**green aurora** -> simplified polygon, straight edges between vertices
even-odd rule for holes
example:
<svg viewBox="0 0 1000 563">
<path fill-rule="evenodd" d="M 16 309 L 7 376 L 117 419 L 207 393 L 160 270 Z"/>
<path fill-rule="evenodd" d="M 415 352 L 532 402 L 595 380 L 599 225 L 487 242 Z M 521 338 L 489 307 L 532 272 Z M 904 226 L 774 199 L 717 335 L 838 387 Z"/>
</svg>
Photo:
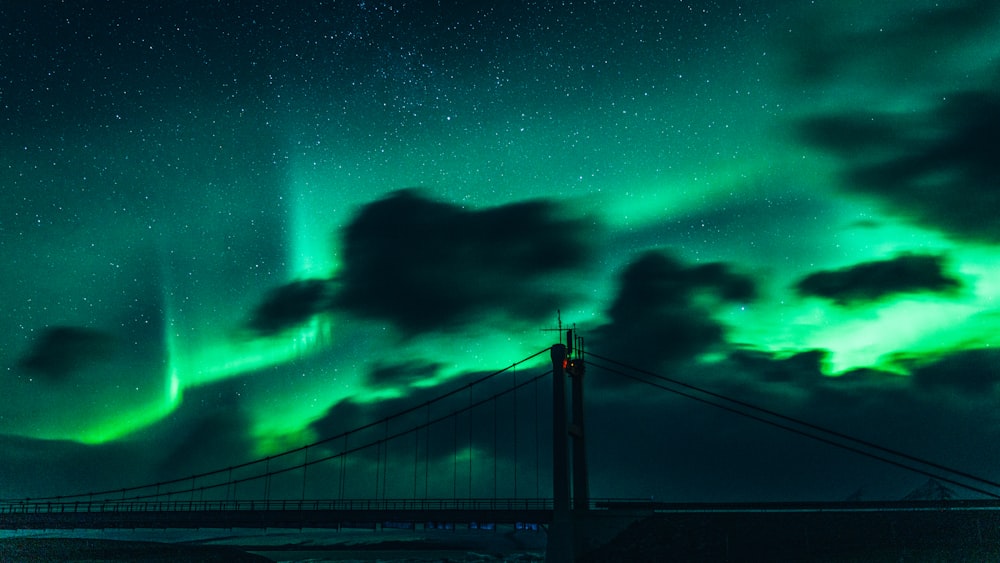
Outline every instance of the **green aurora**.
<svg viewBox="0 0 1000 563">
<path fill-rule="evenodd" d="M 188 409 L 237 408 L 246 422 L 247 458 L 272 454 L 320 438 L 320 423 L 337 405 L 388 402 L 474 372 L 497 370 L 550 344 L 557 308 L 599 350 L 626 352 L 610 330 L 649 331 L 653 350 L 633 360 L 661 371 L 740 380 L 752 376 L 731 371 L 737 357 L 762 357 L 777 365 L 818 349 L 820 373 L 832 380 L 874 374 L 866 394 L 907 385 L 916 372 L 967 352 L 994 351 L 1000 342 L 1000 179 L 996 168 L 1000 117 L 1000 4 L 983 0 L 800 3 L 775 0 L 761 3 L 685 2 L 512 3 L 491 9 L 475 3 L 310 2 L 269 7 L 180 1 L 152 9 L 120 1 L 100 14 L 88 5 L 11 2 L 0 8 L 0 29 L 9 43 L 0 58 L 0 240 L 6 274 L 0 282 L 7 314 L 0 316 L 0 433 L 11 439 L 105 447 L 128 443 L 170 425 Z M 422 299 L 424 268 L 474 263 L 441 273 L 442 292 L 461 293 L 437 321 L 381 307 L 364 289 L 371 247 L 405 258 L 386 286 Z M 627 313 L 624 274 L 649 252 L 669 257 L 673 273 L 663 292 L 708 276 L 713 263 L 754 285 L 744 296 L 687 288 L 642 312 Z M 415 217 L 414 241 L 380 236 L 363 218 L 404 201 L 467 226 L 441 238 Z M 302 314 L 269 330 L 254 329 L 254 317 L 281 289 L 312 281 L 320 294 Z M 719 329 L 677 355 L 657 352 L 658 319 L 703 312 L 702 324 Z M 394 366 L 426 367 L 415 380 L 376 381 L 372 372 Z M 450 238 L 469 247 L 411 261 L 419 241 L 445 245 Z M 997 355 L 987 356 L 987 381 L 976 402 L 996 398 Z M 758 392 L 779 404 L 800 392 L 790 383 Z M 505 250 L 525 240 L 565 245 L 526 250 Z M 803 279 L 824 272 L 824 293 L 808 289 Z M 0 497 L 40 488 L 22 483 Z M 472 234 L 486 222 L 497 232 Z"/>
</svg>

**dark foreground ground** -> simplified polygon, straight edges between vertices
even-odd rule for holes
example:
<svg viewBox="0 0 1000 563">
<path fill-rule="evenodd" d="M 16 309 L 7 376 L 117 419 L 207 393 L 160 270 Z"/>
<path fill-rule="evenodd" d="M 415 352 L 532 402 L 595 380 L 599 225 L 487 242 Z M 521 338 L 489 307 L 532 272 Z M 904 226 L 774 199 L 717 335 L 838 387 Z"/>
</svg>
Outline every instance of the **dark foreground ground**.
<svg viewBox="0 0 1000 563">
<path fill-rule="evenodd" d="M 994 511 L 926 511 L 903 513 L 878 512 L 846 513 L 771 513 L 743 514 L 727 513 L 696 515 L 657 514 L 635 522 L 608 543 L 578 560 L 585 563 L 638 562 L 705 562 L 754 563 L 758 562 L 819 563 L 875 562 L 937 563 L 976 563 L 1000 561 L 1000 514 Z"/>
<path fill-rule="evenodd" d="M 407 562 L 497 563 L 502 562 L 535 563 L 543 561 L 546 535 L 542 532 L 517 531 L 507 525 L 494 531 L 460 529 L 444 530 L 351 530 L 337 531 L 318 529 L 294 530 L 113 530 L 39 531 L 36 535 L 0 537 L 0 562 L 94 562 L 98 561 L 181 562 L 225 562 L 296 561 L 311 562 L 350 561 Z"/>
<path fill-rule="evenodd" d="M 94 539 L 58 538 L 12 538 L 0 540 L 0 562 L 60 563 L 65 562 L 120 561 L 158 563 L 163 562 L 220 562 L 245 563 L 268 562 L 273 560 L 261 556 L 250 554 L 231 546 L 209 546 Z"/>
</svg>

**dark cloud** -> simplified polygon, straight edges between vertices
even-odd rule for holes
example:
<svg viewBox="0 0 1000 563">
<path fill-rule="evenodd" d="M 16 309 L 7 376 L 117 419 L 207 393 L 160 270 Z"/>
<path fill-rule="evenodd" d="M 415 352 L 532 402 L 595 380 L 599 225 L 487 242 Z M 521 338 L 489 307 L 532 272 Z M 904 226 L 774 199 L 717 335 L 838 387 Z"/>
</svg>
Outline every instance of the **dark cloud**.
<svg viewBox="0 0 1000 563">
<path fill-rule="evenodd" d="M 31 349 L 20 361 L 20 366 L 29 371 L 45 377 L 53 381 L 63 380 L 76 372 L 110 360 L 115 356 L 116 342 L 113 336 L 105 332 L 89 328 L 66 326 L 55 326 L 45 330 L 35 342 Z"/>
<path fill-rule="evenodd" d="M 881 200 L 894 211 L 923 225 L 963 238 L 988 242 L 1000 242 L 1000 217 L 995 211 L 1000 208 L 1000 168 L 997 164 L 1000 147 L 1000 97 L 993 91 L 953 93 L 939 107 L 918 118 L 899 120 L 891 116 L 863 116 L 847 114 L 817 117 L 804 123 L 802 129 L 807 140 L 842 157 L 845 165 L 844 188 Z"/>
<path fill-rule="evenodd" d="M 187 477 L 198 473 L 226 468 L 258 457 L 246 412 L 241 408 L 238 393 L 245 388 L 239 381 L 227 380 L 187 389 L 184 399 L 170 415 L 125 438 L 98 444 L 83 444 L 75 441 L 36 439 L 0 434 L 0 448 L 4 453 L 4 478 L 0 480 L 0 498 L 15 498 L 78 494 L 93 491 L 113 490 Z M 129 491 L 128 495 L 153 494 L 157 487 L 137 491 Z M 216 498 L 226 490 L 205 493 L 205 498 Z M 189 480 L 168 488 L 188 488 Z M 210 481 L 198 481 L 200 487 Z"/>
<path fill-rule="evenodd" d="M 391 364 L 379 364 L 372 369 L 370 376 L 371 382 L 375 388 L 382 388 L 386 386 L 401 385 L 407 385 L 411 383 L 433 377 L 443 365 L 436 363 L 417 362 L 419 363 Z"/>
<path fill-rule="evenodd" d="M 230 466 L 236 461 L 242 462 L 253 458 L 253 444 L 249 430 L 251 425 L 246 414 L 232 407 L 213 408 L 199 414 L 185 413 L 180 417 L 174 416 L 159 428 L 155 428 L 147 435 L 160 434 L 157 441 L 161 446 L 157 456 L 158 464 L 155 468 L 157 477 L 168 480 Z"/>
<path fill-rule="evenodd" d="M 875 113 L 859 113 L 834 116 L 818 116 L 803 120 L 799 127 L 802 138 L 810 144 L 821 147 L 843 157 L 864 157 L 874 151 L 879 155 L 886 146 L 891 146 L 900 141 L 897 120 Z"/>
<path fill-rule="evenodd" d="M 46 497 L 62 494 L 68 495 L 89 491 L 97 491 L 123 487 L 123 483 L 135 483 L 137 476 L 141 476 L 147 465 L 145 457 L 149 450 L 148 445 L 139 446 L 135 443 L 117 442 L 100 445 L 85 445 L 74 441 L 37 439 L 10 435 L 0 434 L 0 448 L 4 453 L 4 478 L 0 480 L 0 498 Z"/>
<path fill-rule="evenodd" d="M 783 38 L 794 78 L 807 83 L 823 83 L 840 80 L 853 74 L 876 74 L 879 79 L 904 84 L 919 80 L 934 80 L 936 68 L 951 69 L 957 57 L 968 56 L 964 50 L 990 40 L 994 23 L 1000 15 L 1000 6 L 994 0 L 959 0 L 944 5 L 895 7 L 881 14 L 876 10 L 859 26 L 856 18 L 846 16 L 841 6 L 833 4 L 826 8 L 811 4 L 802 11 L 802 19 Z"/>
<path fill-rule="evenodd" d="M 897 499 L 928 478 L 921 475 L 653 387 L 636 385 L 616 393 L 591 393 L 588 408 L 588 449 L 601 455 L 591 458 L 592 490 L 610 497 L 645 486 L 658 499 L 681 500 L 844 499 L 862 486 L 870 498 Z M 838 377 L 823 376 L 821 368 L 826 350 L 808 350 L 788 356 L 769 352 L 741 350 L 716 363 L 695 365 L 663 375 L 818 426 L 992 479 L 998 459 L 990 443 L 1000 436 L 1000 416 L 996 413 L 991 368 L 1000 358 L 994 353 L 968 354 L 960 351 L 916 369 L 912 378 L 871 369 L 856 370 Z M 661 468 L 656 480 L 639 476 L 636 467 Z M 590 377 L 601 378 L 600 368 L 592 367 Z M 719 400 L 682 389 L 715 402 Z M 724 404 L 742 411 L 734 402 Z M 963 496 L 974 494 L 958 488 Z M 979 375 L 960 375 L 970 370 Z"/>
<path fill-rule="evenodd" d="M 583 222 L 559 217 L 556 205 L 543 201 L 524 202 L 476 211 L 428 199 L 407 189 L 365 207 L 344 232 L 342 286 L 336 300 L 339 307 L 362 316 L 388 320 L 409 334 L 452 328 L 488 312 L 500 312 L 516 318 L 538 319 L 550 315 L 567 297 L 561 294 L 556 276 L 576 271 L 586 263 L 588 235 Z"/>
<path fill-rule="evenodd" d="M 664 363 L 690 359 L 723 342 L 725 329 L 722 324 L 712 318 L 712 302 L 752 300 L 756 295 L 756 286 L 750 278 L 731 271 L 727 265 L 718 263 L 687 266 L 660 252 L 647 252 L 629 265 L 621 275 L 618 295 L 607 312 L 610 323 L 599 328 L 594 336 L 595 346 L 603 354 L 624 362 L 640 362 L 644 365 L 659 366 Z"/>
<path fill-rule="evenodd" d="M 516 458 L 520 491 L 541 489 L 547 495 L 551 485 L 551 392 L 551 379 L 543 378 L 514 392 L 490 399 L 495 394 L 512 388 L 515 381 L 512 373 L 500 375 L 469 390 L 463 389 L 466 383 L 480 379 L 485 373 L 468 373 L 435 387 L 411 387 L 405 396 L 374 401 L 346 400 L 335 405 L 310 427 L 319 439 L 331 438 L 424 404 L 453 389 L 459 392 L 443 400 L 393 419 L 386 425 L 381 423 L 354 433 L 345 441 L 341 438 L 322 444 L 327 456 L 340 452 L 346 443 L 348 449 L 370 444 L 374 445 L 348 455 L 348 465 L 358 467 L 348 481 L 363 482 L 362 493 L 370 495 L 370 485 L 374 484 L 373 468 L 390 460 L 390 489 L 400 490 L 400 497 L 410 496 L 413 485 L 408 476 L 418 481 L 418 495 L 425 490 L 424 474 L 429 471 L 431 495 L 450 497 L 455 489 L 463 496 L 471 488 L 474 494 L 493 494 L 495 466 L 501 475 L 496 483 L 500 495 L 513 496 L 512 473 Z M 376 445 L 386 436 L 408 432 L 384 444 Z M 525 382 L 530 376 L 520 372 L 517 381 Z M 529 375 L 533 378 L 546 370 L 541 369 Z M 470 406 L 485 400 L 482 404 L 466 411 Z M 429 433 L 424 425 L 432 420 Z M 454 418 L 448 415 L 462 410 Z M 406 431 L 420 427 L 416 433 Z"/>
<path fill-rule="evenodd" d="M 925 292 L 949 293 L 961 288 L 962 282 L 944 273 L 944 260 L 943 256 L 910 254 L 901 254 L 891 259 L 861 263 L 841 269 L 816 272 L 801 279 L 795 287 L 800 294 L 828 299 L 842 305 L 876 301 L 892 295 Z"/>
<path fill-rule="evenodd" d="M 824 350 L 810 350 L 796 353 L 786 358 L 778 358 L 770 353 L 753 350 L 738 350 L 728 354 L 728 359 L 736 365 L 738 371 L 752 373 L 759 379 L 770 382 L 793 382 L 797 384 L 804 384 L 819 381 L 823 375 L 822 366 L 829 354 Z"/>
<path fill-rule="evenodd" d="M 315 315 L 329 309 L 331 302 L 330 282 L 325 280 L 312 279 L 293 282 L 272 290 L 254 311 L 247 326 L 259 334 L 274 334 L 301 324 L 307 321 Z"/>
<path fill-rule="evenodd" d="M 995 395 L 997 385 L 1000 381 L 1000 350 L 988 348 L 961 351 L 950 354 L 931 363 L 925 363 L 911 366 L 915 384 L 931 391 L 949 389 L 954 392 L 987 398 Z"/>
</svg>

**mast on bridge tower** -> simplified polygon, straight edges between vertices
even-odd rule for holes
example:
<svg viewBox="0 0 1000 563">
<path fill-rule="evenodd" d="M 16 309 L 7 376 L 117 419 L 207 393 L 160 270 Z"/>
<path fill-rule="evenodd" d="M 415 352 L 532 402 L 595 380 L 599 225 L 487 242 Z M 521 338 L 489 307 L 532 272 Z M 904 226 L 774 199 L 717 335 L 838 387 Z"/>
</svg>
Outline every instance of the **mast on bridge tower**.
<svg viewBox="0 0 1000 563">
<path fill-rule="evenodd" d="M 590 481 L 587 468 L 586 434 L 584 430 L 583 385 L 584 364 L 583 357 L 583 338 L 576 334 L 576 324 L 571 328 L 564 328 L 562 322 L 562 311 L 556 310 L 557 328 L 541 329 L 545 332 L 559 332 L 559 344 L 552 347 L 553 387 L 552 409 L 553 423 L 553 456 L 552 476 L 553 496 L 557 506 L 561 505 L 560 492 L 566 492 L 565 505 L 576 510 L 587 510 L 590 506 Z M 567 416 L 566 397 L 566 385 L 563 375 L 568 375 L 572 384 L 571 396 L 572 412 L 572 423 Z M 570 470 L 569 445 L 570 438 L 573 445 L 572 465 Z M 562 351 L 558 353 L 562 360 L 557 360 L 557 346 L 562 346 Z M 570 497 L 570 483 L 572 483 L 572 494 Z M 565 331 L 566 337 L 563 345 L 563 335 Z"/>
<path fill-rule="evenodd" d="M 584 375 L 583 338 L 577 335 L 575 328 L 564 328 L 561 319 L 561 311 L 557 311 L 558 328 L 542 330 L 559 332 L 559 344 L 552 346 L 553 376 L 553 484 L 554 508 L 557 512 L 561 509 L 587 510 L 589 506 L 589 484 L 585 440 L 583 379 Z M 572 423 L 568 421 L 565 377 L 568 373 L 571 381 Z M 570 465 L 569 446 L 572 439 L 572 462 Z M 565 345 L 562 339 L 565 331 Z M 572 495 L 569 489 L 572 482 Z"/>
<path fill-rule="evenodd" d="M 582 339 L 574 337 L 575 329 L 563 329 L 560 312 L 557 329 L 542 329 L 559 332 L 559 342 L 551 347 L 553 372 L 553 520 L 549 529 L 549 538 L 546 553 L 546 560 L 561 563 L 573 562 L 577 531 L 574 525 L 573 511 L 586 511 L 589 507 L 589 492 L 585 445 L 583 405 L 583 374 Z M 573 424 L 569 424 L 567 413 L 566 378 L 568 372 L 572 381 L 572 410 Z M 570 473 L 569 439 L 573 438 L 572 477 Z M 566 334 L 566 343 L 562 342 L 564 330 Z"/>
</svg>

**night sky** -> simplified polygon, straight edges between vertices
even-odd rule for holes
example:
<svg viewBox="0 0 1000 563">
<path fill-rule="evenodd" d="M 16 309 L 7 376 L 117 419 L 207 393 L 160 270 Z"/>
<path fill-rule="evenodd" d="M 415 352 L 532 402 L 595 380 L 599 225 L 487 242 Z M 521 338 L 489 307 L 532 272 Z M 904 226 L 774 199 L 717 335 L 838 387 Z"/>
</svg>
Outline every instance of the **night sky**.
<svg viewBox="0 0 1000 563">
<path fill-rule="evenodd" d="M 0 498 L 64 494 L 171 479 L 278 453 L 407 407 L 552 345 L 557 317 L 577 326 L 591 351 L 991 479 L 1000 480 L 1000 348 L 1000 4 L 994 0 L 663 1 L 463 2 L 457 0 L 317 2 L 69 2 L 12 0 L 0 4 L 0 295 Z M 593 494 L 678 500 L 737 500 L 898 498 L 927 479 L 594 369 L 587 377 Z M 545 359 L 516 370 L 524 378 L 545 372 Z M 527 409 L 528 388 L 513 408 Z"/>
</svg>

